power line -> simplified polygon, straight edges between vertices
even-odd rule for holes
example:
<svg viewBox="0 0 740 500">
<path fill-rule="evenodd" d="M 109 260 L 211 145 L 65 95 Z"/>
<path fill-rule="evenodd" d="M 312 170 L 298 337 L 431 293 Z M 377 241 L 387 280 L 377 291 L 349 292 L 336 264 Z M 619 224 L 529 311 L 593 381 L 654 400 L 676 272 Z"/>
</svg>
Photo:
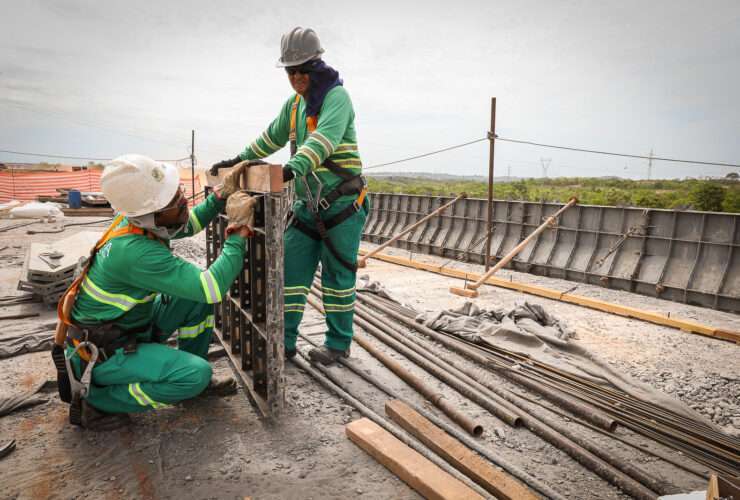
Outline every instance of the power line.
<svg viewBox="0 0 740 500">
<path fill-rule="evenodd" d="M 38 153 L 24 152 L 9 150 L 0 150 L 0 153 L 6 153 L 27 156 L 51 158 L 78 160 L 101 161 L 109 161 L 114 158 L 104 158 L 82 157 L 61 155 L 57 155 Z M 170 162 L 176 162 L 185 160 L 190 159 L 190 155 L 182 158 L 177 159 L 159 160 L 155 161 Z"/>
<path fill-rule="evenodd" d="M 474 144 L 480 142 L 488 140 L 488 138 L 486 137 L 457 145 L 434 151 L 418 155 L 389 162 L 385 163 L 372 165 L 367 167 L 363 167 L 363 170 L 372 169 L 404 162 L 429 156 L 452 150 Z"/>
<path fill-rule="evenodd" d="M 740 164 L 734 164 L 718 162 L 713 162 L 694 160 L 677 159 L 673 158 L 659 157 L 610 152 L 605 151 L 554 145 L 533 142 L 533 141 L 520 140 L 498 137 L 497 135 L 496 140 L 515 143 L 558 149 L 598 154 L 641 159 L 667 161 L 672 162 L 716 166 L 720 166 L 736 168 L 740 168 Z"/>
</svg>

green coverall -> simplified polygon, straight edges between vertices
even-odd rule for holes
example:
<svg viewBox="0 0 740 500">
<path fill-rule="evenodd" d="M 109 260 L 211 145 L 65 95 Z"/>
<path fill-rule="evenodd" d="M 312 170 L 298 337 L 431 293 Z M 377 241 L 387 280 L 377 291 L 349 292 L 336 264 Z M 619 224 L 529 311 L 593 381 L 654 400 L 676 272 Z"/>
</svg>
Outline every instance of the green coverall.
<svg viewBox="0 0 740 500">
<path fill-rule="evenodd" d="M 112 239 L 99 250 L 81 288 L 72 312 L 72 320 L 81 326 L 112 322 L 126 330 L 139 330 L 137 351 L 126 355 L 120 347 L 110 358 L 94 367 L 90 392 L 86 399 L 94 407 L 110 413 L 129 413 L 161 408 L 195 396 L 204 390 L 210 381 L 212 370 L 206 358 L 214 324 L 213 304 L 220 301 L 242 268 L 246 241 L 236 233 L 228 237 L 220 255 L 207 270 L 202 270 L 193 264 L 173 255 L 167 242 L 149 238 L 145 235 L 130 234 Z M 175 239 L 197 234 L 224 208 L 225 202 L 212 195 L 192 209 L 187 226 Z M 178 350 L 162 344 L 174 331 L 178 331 Z M 80 375 L 80 358 L 74 355 L 72 363 L 78 379 Z M 125 217 L 118 227 L 129 224 Z"/>
<path fill-rule="evenodd" d="M 325 345 L 331 349 L 346 350 L 351 343 L 355 293 L 356 273 L 343 267 L 321 241 L 315 240 L 291 225 L 285 232 L 285 347 L 289 350 L 295 349 L 300 324 L 311 284 L 319 262 L 322 266 L 323 305 L 326 311 L 327 330 Z M 322 185 L 320 193 L 328 194 L 341 182 L 341 178 L 322 165 L 327 158 L 353 174 L 361 173 L 362 165 L 358 150 L 354 121 L 355 115 L 349 95 L 343 86 L 336 86 L 328 92 L 321 106 L 315 131 L 309 133 L 304 98 L 298 100 L 296 116 L 296 153 L 286 165 L 295 175 L 296 201 L 293 206 L 294 216 L 315 230 L 315 225 L 308 203 L 304 185 L 300 177 L 305 176 L 314 198 L 318 192 L 318 179 Z M 266 157 L 285 146 L 289 142 L 291 115 L 291 109 L 296 99 L 295 93 L 283 106 L 278 116 L 261 135 L 240 154 L 241 160 L 252 160 Z M 356 264 L 361 233 L 367 216 L 369 203 L 366 199 L 360 210 L 329 231 L 330 238 L 342 258 Z M 355 201 L 358 195 L 346 195 L 339 198 L 326 210 L 318 211 L 322 220 L 327 220 Z"/>
</svg>

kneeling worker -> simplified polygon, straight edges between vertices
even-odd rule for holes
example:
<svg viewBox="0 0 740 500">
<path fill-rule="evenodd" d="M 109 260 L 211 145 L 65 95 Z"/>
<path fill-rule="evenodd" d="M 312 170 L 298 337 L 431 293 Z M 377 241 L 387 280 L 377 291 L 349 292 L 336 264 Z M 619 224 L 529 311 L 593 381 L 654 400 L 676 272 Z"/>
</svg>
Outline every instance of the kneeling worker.
<svg viewBox="0 0 740 500">
<path fill-rule="evenodd" d="M 60 320 L 67 325 L 67 357 L 75 380 L 86 381 L 83 375 L 92 364 L 91 377 L 77 405 L 72 405 L 70 421 L 89 428 L 110 429 L 125 423 L 129 413 L 158 409 L 198 395 L 210 385 L 217 391 L 236 390 L 234 378 L 212 379 L 212 369 L 206 358 L 214 324 L 214 304 L 220 301 L 242 268 L 246 238 L 252 233 L 254 199 L 238 190 L 239 168 L 229 174 L 223 185 L 190 211 L 179 185 L 179 173 L 175 167 L 140 155 L 124 155 L 105 166 L 101 179 L 103 193 L 118 213 L 113 223 L 95 247 L 86 271 L 70 288 L 59 303 Z M 230 223 L 221 255 L 206 271 L 172 254 L 170 240 L 194 235 L 200 231 L 225 207 Z M 179 331 L 177 350 L 163 343 L 175 330 Z M 60 379 L 60 395 L 64 396 Z M 70 310 L 69 299 L 75 302 Z"/>
</svg>

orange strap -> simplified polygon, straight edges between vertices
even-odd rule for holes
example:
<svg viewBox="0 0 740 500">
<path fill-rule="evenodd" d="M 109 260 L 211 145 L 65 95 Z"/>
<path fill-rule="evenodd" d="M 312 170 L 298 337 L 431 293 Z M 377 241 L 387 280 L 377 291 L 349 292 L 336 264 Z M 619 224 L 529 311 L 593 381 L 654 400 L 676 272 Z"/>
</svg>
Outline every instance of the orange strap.
<svg viewBox="0 0 740 500">
<path fill-rule="evenodd" d="M 365 198 L 368 191 L 367 187 L 364 187 L 360 193 L 356 201 L 358 207 L 362 207 Z"/>
<path fill-rule="evenodd" d="M 152 239 L 157 237 L 141 228 L 129 224 L 118 229 L 117 227 L 125 216 L 119 214 L 106 231 L 91 250 L 90 255 L 86 264 L 79 276 L 71 283 L 60 299 L 57 306 L 58 319 L 68 325 L 72 325 L 69 315 L 73 307 L 67 307 L 66 315 L 63 307 L 67 296 L 71 294 L 71 300 L 75 301 L 82 281 L 87 274 L 99 249 L 103 247 L 107 242 L 114 238 L 130 234 L 136 234 L 141 235 L 145 234 Z"/>
<path fill-rule="evenodd" d="M 296 140 L 297 114 L 297 110 L 298 104 L 300 100 L 300 94 L 296 94 L 296 95 L 293 105 L 292 103 L 290 122 L 290 127 L 289 140 L 294 141 Z"/>
</svg>

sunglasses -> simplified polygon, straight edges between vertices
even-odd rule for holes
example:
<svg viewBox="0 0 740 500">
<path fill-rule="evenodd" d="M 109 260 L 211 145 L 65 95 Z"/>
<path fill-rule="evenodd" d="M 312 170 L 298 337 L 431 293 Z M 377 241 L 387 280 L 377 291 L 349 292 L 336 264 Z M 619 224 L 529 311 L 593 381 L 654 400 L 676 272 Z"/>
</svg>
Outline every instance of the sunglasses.
<svg viewBox="0 0 740 500">
<path fill-rule="evenodd" d="M 293 75 L 297 73 L 306 74 L 312 73 L 312 69 L 310 65 L 298 65 L 300 66 L 285 67 L 286 72 L 290 75 Z"/>
</svg>

